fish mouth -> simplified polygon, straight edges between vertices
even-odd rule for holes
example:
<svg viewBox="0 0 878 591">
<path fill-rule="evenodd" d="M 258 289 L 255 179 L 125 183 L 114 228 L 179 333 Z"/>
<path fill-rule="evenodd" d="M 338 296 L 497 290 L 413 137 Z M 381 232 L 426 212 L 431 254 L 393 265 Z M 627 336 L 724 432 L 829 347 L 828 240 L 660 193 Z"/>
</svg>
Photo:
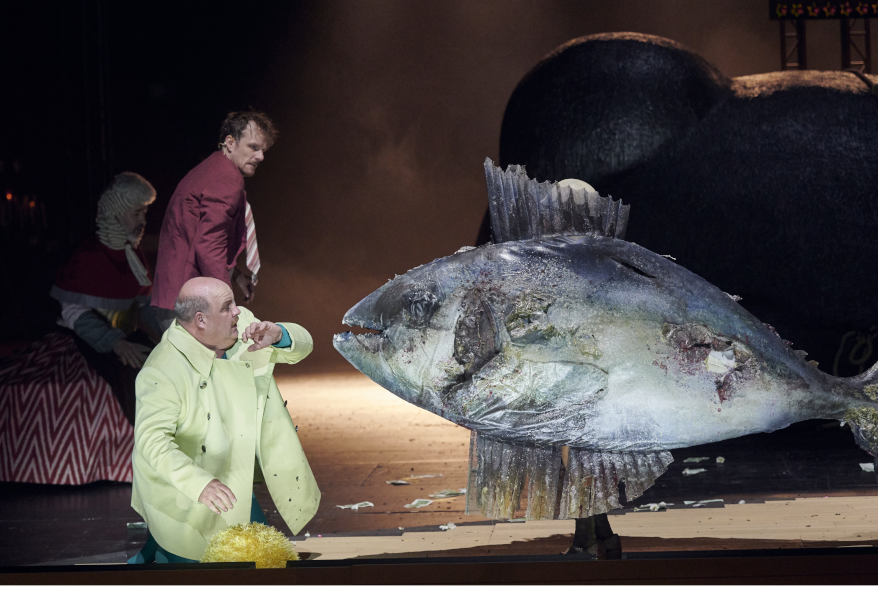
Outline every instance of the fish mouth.
<svg viewBox="0 0 878 591">
<path fill-rule="evenodd" d="M 343 322 L 349 326 L 365 328 L 371 331 L 356 334 L 350 331 L 333 335 L 333 346 L 354 368 L 385 388 L 391 391 L 395 390 L 393 374 L 387 364 L 385 349 L 392 349 L 391 341 L 382 328 L 372 328 L 376 323 L 368 323 L 370 326 L 362 326 L 365 322 L 361 323 L 346 316 Z"/>
<path fill-rule="evenodd" d="M 334 347 L 346 358 L 353 364 L 352 358 L 347 353 L 357 346 L 361 352 L 367 352 L 375 354 L 379 354 L 388 338 L 383 332 L 376 332 L 356 334 L 350 331 L 333 335 L 333 341 Z"/>
<path fill-rule="evenodd" d="M 359 370 L 364 371 L 354 359 L 365 353 L 379 354 L 388 340 L 387 336 L 384 331 L 386 330 L 381 318 L 376 320 L 369 315 L 358 313 L 359 304 L 346 313 L 343 319 L 344 324 L 351 327 L 358 327 L 370 331 L 355 334 L 349 331 L 334 335 L 333 344 L 337 351 L 341 354 Z"/>
</svg>

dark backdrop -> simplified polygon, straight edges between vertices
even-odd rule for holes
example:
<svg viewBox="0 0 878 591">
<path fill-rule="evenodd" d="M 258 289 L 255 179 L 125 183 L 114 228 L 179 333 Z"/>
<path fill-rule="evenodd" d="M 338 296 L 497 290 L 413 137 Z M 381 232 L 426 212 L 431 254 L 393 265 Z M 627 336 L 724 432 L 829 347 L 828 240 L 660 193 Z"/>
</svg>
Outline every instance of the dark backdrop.
<svg viewBox="0 0 878 591">
<path fill-rule="evenodd" d="M 347 363 L 331 349 L 331 334 L 344 329 L 340 319 L 348 308 L 394 275 L 473 243 L 486 206 L 482 164 L 486 156 L 497 160 L 499 130 L 506 102 L 519 80 L 543 55 L 573 37 L 608 31 L 634 31 L 668 37 L 690 47 L 731 77 L 780 69 L 778 23 L 770 21 L 765 0 L 470 1 L 154 2 L 85 1 L 6 3 L 0 9 L 3 119 L 0 182 L 4 191 L 36 203 L 34 219 L 2 226 L 0 341 L 23 344 L 50 329 L 58 310 L 46 294 L 58 266 L 78 240 L 93 230 L 94 205 L 104 184 L 115 173 L 128 169 L 146 176 L 156 187 L 159 199 L 151 209 L 144 247 L 154 256 L 162 214 L 178 180 L 216 147 L 218 125 L 226 112 L 251 107 L 268 112 L 277 121 L 282 135 L 247 188 L 256 219 L 263 269 L 253 311 L 263 319 L 299 321 L 315 335 L 315 352 L 299 370 L 346 369 Z M 838 22 L 809 22 L 809 64 L 816 69 L 840 69 Z"/>
</svg>

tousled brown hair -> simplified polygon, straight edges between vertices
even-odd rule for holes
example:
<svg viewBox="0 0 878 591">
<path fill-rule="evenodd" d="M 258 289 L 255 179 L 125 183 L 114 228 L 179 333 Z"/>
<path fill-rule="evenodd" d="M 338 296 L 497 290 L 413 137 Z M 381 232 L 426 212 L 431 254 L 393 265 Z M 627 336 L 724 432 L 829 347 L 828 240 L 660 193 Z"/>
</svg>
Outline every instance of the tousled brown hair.
<svg viewBox="0 0 878 591">
<path fill-rule="evenodd" d="M 240 140 L 242 134 L 252 120 L 258 130 L 262 132 L 266 139 L 267 147 L 271 146 L 278 136 L 278 132 L 272 120 L 264 113 L 256 111 L 241 111 L 229 113 L 221 125 L 219 140 L 221 144 L 224 143 L 226 137 L 230 135 L 234 138 L 236 142 Z"/>
</svg>

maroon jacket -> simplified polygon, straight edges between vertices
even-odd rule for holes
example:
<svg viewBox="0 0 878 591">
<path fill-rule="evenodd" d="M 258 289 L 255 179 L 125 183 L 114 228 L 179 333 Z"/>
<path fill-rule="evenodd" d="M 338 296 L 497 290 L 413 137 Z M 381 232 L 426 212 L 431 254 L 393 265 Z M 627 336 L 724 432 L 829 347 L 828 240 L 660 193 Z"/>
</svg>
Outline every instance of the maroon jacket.
<svg viewBox="0 0 878 591">
<path fill-rule="evenodd" d="M 177 296 L 183 284 L 189 279 L 200 276 L 213 277 L 230 284 L 230 269 L 235 266 L 238 257 L 246 245 L 245 200 L 244 179 L 237 166 L 217 150 L 187 174 L 178 185 L 170 201 L 162 224 L 151 304 L 172 311 Z"/>
</svg>

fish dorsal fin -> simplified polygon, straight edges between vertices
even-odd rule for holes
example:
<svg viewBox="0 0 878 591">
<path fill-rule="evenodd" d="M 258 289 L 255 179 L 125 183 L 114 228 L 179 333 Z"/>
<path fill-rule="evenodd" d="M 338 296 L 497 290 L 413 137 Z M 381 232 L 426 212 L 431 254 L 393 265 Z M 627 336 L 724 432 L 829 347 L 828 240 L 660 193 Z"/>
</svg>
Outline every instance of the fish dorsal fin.
<svg viewBox="0 0 878 591">
<path fill-rule="evenodd" d="M 505 171 L 495 165 L 489 157 L 484 164 L 488 191 L 490 215 L 495 243 L 536 238 L 553 235 L 598 235 L 620 239 L 624 238 L 629 214 L 630 206 L 622 204 L 621 200 L 613 201 L 611 197 L 602 197 L 597 193 L 549 182 L 540 183 L 528 177 L 524 166 L 510 164 Z"/>
</svg>

